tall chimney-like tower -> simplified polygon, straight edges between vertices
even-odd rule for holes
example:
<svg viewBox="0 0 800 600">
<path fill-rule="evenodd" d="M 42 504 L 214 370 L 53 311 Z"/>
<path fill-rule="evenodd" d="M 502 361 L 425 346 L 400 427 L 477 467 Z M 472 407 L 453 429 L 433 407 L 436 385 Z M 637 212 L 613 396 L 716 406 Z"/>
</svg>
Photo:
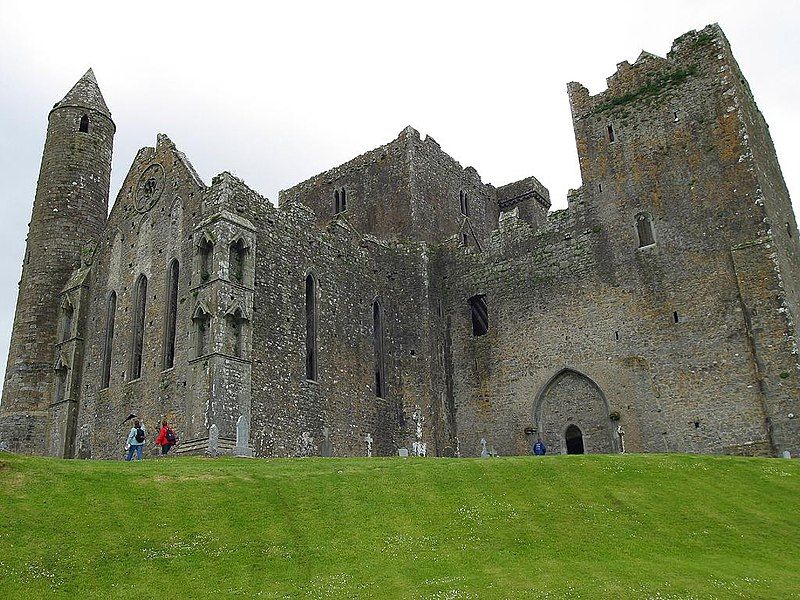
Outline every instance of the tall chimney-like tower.
<svg viewBox="0 0 800 600">
<path fill-rule="evenodd" d="M 55 399 L 54 353 L 59 334 L 59 294 L 76 268 L 80 266 L 82 249 L 86 243 L 95 240 L 104 229 L 107 217 L 113 140 L 115 127 L 92 70 L 89 69 L 49 114 L 47 133 L 28 234 L 0 409 L 0 439 L 13 451 L 44 454 L 46 447 L 48 409 Z"/>
</svg>

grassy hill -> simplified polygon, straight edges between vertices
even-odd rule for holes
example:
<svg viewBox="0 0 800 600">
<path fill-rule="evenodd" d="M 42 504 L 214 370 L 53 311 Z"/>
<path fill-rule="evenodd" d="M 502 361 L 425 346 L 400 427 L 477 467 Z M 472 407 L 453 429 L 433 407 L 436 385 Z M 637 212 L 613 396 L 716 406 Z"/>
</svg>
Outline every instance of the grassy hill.
<svg viewBox="0 0 800 600">
<path fill-rule="evenodd" d="M 637 598 L 672 599 L 800 597 L 800 461 L 671 455 L 517 457 L 494 459 L 297 459 L 293 460 L 199 459 L 147 460 L 141 463 L 54 460 L 0 454 L 0 598 L 407 598 L 424 599 L 509 598 Z"/>
</svg>

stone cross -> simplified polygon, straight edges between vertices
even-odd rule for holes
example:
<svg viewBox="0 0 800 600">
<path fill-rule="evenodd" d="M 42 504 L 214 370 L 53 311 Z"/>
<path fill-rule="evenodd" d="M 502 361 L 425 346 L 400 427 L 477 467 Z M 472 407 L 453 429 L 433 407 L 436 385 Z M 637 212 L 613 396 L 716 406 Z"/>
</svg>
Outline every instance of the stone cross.
<svg viewBox="0 0 800 600">
<path fill-rule="evenodd" d="M 624 437 L 625 433 L 621 426 L 622 425 L 618 425 L 617 430 L 617 435 L 619 436 L 620 446 L 620 453 L 625 453 Z"/>
<path fill-rule="evenodd" d="M 330 441 L 330 431 L 326 426 L 322 431 L 324 438 L 322 445 L 321 452 L 322 457 L 332 457 L 332 445 Z"/>
<path fill-rule="evenodd" d="M 372 449 L 373 439 L 370 433 L 367 433 L 364 438 L 365 443 L 366 441 L 367 447 L 367 457 L 372 457 Z"/>
<path fill-rule="evenodd" d="M 219 443 L 219 432 L 218 428 L 216 424 L 212 424 L 209 429 L 208 442 L 208 446 L 206 454 L 210 456 L 215 457 L 219 455 L 219 451 L 218 447 Z"/>
<path fill-rule="evenodd" d="M 487 441 L 483 438 L 482 437 L 480 441 L 482 448 L 480 455 L 483 458 L 489 457 L 489 453 L 487 449 Z"/>
<path fill-rule="evenodd" d="M 236 425 L 236 445 L 234 449 L 234 456 L 243 457 L 253 456 L 253 452 L 249 445 L 249 421 L 245 415 L 240 415 Z"/>
<path fill-rule="evenodd" d="M 416 456 L 426 456 L 426 443 L 422 442 L 423 434 L 423 423 L 426 421 L 419 406 L 416 406 L 412 415 L 412 419 L 416 424 L 416 431 L 415 433 L 416 441 L 413 442 L 412 447 L 413 454 Z"/>
</svg>

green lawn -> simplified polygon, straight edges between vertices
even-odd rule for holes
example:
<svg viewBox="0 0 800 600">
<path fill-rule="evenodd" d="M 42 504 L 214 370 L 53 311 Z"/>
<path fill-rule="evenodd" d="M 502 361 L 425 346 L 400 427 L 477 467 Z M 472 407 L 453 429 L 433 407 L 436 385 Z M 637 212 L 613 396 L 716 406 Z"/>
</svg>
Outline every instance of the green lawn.
<svg viewBox="0 0 800 600">
<path fill-rule="evenodd" d="M 229 598 L 548 598 L 800 598 L 800 461 L 672 455 L 514 457 L 490 459 L 276 459 L 270 460 L 181 458 L 141 462 L 67 461 L 0 454 L 0 598 Z"/>
</svg>

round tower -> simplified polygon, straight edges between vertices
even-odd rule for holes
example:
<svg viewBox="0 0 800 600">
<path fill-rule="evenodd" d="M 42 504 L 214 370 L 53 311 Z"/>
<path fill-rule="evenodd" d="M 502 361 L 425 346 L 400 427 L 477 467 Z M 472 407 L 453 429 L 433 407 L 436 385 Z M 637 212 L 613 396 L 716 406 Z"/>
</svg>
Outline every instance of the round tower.
<svg viewBox="0 0 800 600">
<path fill-rule="evenodd" d="M 85 244 L 97 238 L 104 229 L 107 217 L 113 140 L 115 127 L 92 70 L 89 69 L 49 114 L 47 133 L 26 245 L 0 409 L 0 438 L 11 450 L 41 454 L 46 446 L 47 409 L 53 401 L 54 363 L 59 321 L 59 293 L 81 261 L 81 251 Z"/>
</svg>

